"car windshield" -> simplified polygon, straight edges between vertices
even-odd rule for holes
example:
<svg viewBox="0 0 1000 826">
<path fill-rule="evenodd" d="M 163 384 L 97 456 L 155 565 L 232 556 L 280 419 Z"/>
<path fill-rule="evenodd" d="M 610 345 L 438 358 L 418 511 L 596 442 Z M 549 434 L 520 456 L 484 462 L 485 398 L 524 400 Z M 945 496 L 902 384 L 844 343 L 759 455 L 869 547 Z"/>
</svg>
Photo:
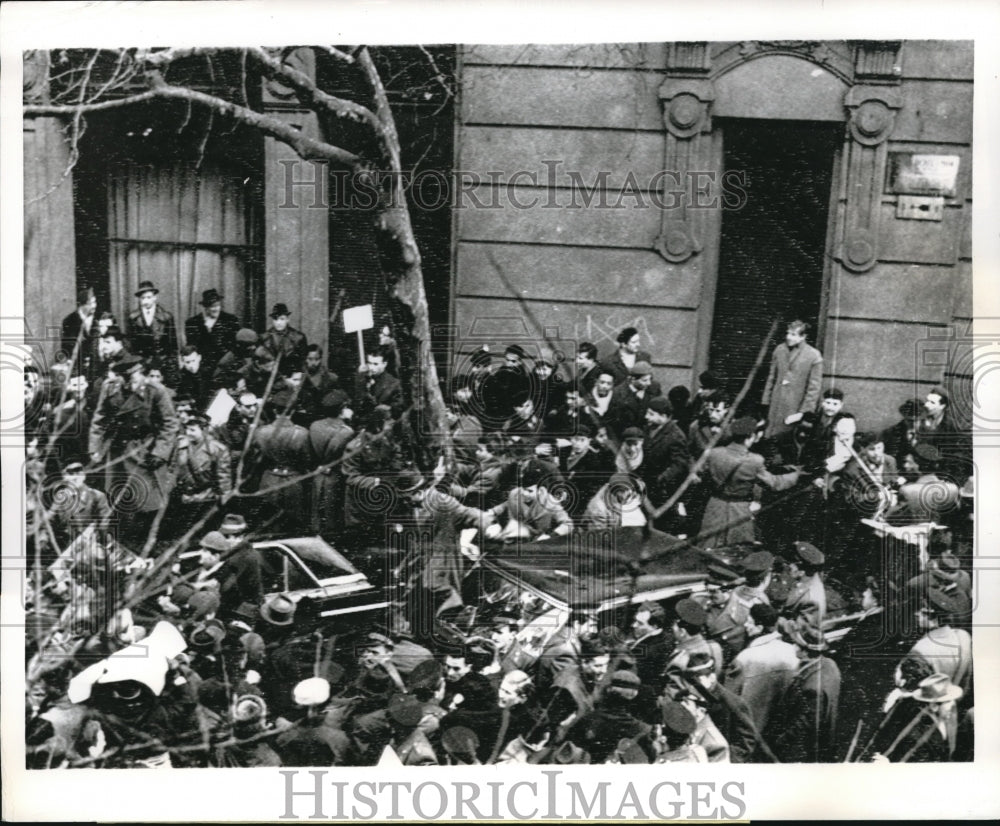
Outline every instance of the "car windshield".
<svg viewBox="0 0 1000 826">
<path fill-rule="evenodd" d="M 356 574 L 356 569 L 344 558 L 321 540 L 306 539 L 275 543 L 264 543 L 257 546 L 261 556 L 262 576 L 265 592 L 269 593 L 312 589 L 320 587 L 320 581 Z"/>
</svg>

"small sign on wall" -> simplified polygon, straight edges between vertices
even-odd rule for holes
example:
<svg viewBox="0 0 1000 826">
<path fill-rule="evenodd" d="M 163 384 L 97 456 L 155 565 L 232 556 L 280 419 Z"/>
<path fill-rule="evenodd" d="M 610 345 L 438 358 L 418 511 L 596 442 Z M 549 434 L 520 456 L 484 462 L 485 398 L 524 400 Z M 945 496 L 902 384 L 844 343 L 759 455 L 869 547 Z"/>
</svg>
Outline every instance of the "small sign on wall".
<svg viewBox="0 0 1000 826">
<path fill-rule="evenodd" d="M 956 197 L 956 182 L 961 158 L 955 155 L 920 154 L 905 152 L 894 152 L 889 154 L 888 177 L 888 191 L 899 195 L 922 195 Z"/>
</svg>

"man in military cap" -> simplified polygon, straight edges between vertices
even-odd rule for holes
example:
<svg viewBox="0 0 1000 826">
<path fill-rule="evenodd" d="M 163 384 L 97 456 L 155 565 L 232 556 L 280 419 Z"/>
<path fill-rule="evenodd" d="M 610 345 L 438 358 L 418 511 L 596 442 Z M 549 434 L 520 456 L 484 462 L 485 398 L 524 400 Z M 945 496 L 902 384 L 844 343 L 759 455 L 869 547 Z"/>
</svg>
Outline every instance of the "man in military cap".
<svg viewBox="0 0 1000 826">
<path fill-rule="evenodd" d="M 702 540 L 710 547 L 719 547 L 744 542 L 751 543 L 755 540 L 754 513 L 759 509 L 754 488 L 759 482 L 775 491 L 791 488 L 797 481 L 800 475 L 798 470 L 776 476 L 765 469 L 763 456 L 749 451 L 757 437 L 756 421 L 748 416 L 733 421 L 731 428 L 732 443 L 709 451 L 703 476 L 712 493 L 705 510 L 700 533 Z"/>
<path fill-rule="evenodd" d="M 131 312 L 128 317 L 128 332 L 133 352 L 147 360 L 158 359 L 164 372 L 164 383 L 170 387 L 175 387 L 178 377 L 177 371 L 178 341 L 174 315 L 158 304 L 159 291 L 151 281 L 143 280 L 134 294 L 139 301 L 139 307 Z"/>
<path fill-rule="evenodd" d="M 603 763 L 609 758 L 623 737 L 637 740 L 651 732 L 651 726 L 639 718 L 640 710 L 634 706 L 642 685 L 640 678 L 633 671 L 619 670 L 613 673 L 609 684 L 594 710 L 580 717 L 567 732 L 567 739 L 590 753 L 594 763 Z"/>
<path fill-rule="evenodd" d="M 57 488 L 53 493 L 51 506 L 46 512 L 45 520 L 51 528 L 51 533 L 44 529 L 37 532 L 36 540 L 46 565 L 58 553 L 64 550 L 89 528 L 93 527 L 96 541 L 103 542 L 111 521 L 113 513 L 107 498 L 103 493 L 87 485 L 86 468 L 81 461 L 71 459 L 62 470 L 62 489 Z M 53 537 L 59 547 L 51 549 L 50 544 Z"/>
<path fill-rule="evenodd" d="M 674 650 L 666 665 L 666 672 L 681 673 L 687 666 L 689 660 L 696 652 L 708 653 L 714 664 L 713 668 L 717 676 L 721 676 L 723 664 L 723 652 L 718 642 L 706 639 L 703 634 L 707 620 L 707 615 L 703 606 L 689 596 L 678 601 L 674 608 L 676 617 L 673 622 L 672 630 L 676 645 Z"/>
<path fill-rule="evenodd" d="M 307 349 L 306 335 L 289 324 L 291 313 L 286 304 L 279 302 L 274 305 L 270 314 L 271 324 L 260 340 L 260 344 L 274 353 L 279 360 L 279 371 L 286 374 L 293 369 L 302 369 L 305 361 Z"/>
<path fill-rule="evenodd" d="M 203 291 L 200 303 L 203 311 L 185 321 L 185 343 L 194 346 L 202 357 L 202 367 L 207 375 L 212 376 L 223 355 L 234 348 L 236 335 L 240 328 L 239 320 L 233 315 L 222 310 L 223 295 L 213 288 Z"/>
<path fill-rule="evenodd" d="M 113 490 L 111 507 L 127 506 L 130 512 L 151 514 L 159 509 L 169 495 L 169 482 L 166 466 L 172 455 L 179 422 L 166 390 L 146 383 L 142 360 L 135 356 L 128 356 L 115 364 L 115 379 L 105 383 L 90 426 L 89 447 L 92 460 L 95 464 L 120 461 L 108 467 L 107 490 Z M 147 525 L 135 524 L 136 530 L 145 535 Z M 120 479 L 124 472 L 124 485 L 111 484 L 116 477 Z M 129 521 L 136 523 L 143 521 L 137 518 Z"/>
<path fill-rule="evenodd" d="M 820 629 L 826 613 L 827 604 L 826 591 L 821 575 L 825 562 L 825 555 L 810 543 L 796 540 L 790 549 L 787 568 L 792 580 L 792 588 L 781 610 L 782 621 L 778 624 L 784 631 L 793 626 L 809 626 L 815 629 Z"/>
<path fill-rule="evenodd" d="M 322 416 L 309 425 L 309 440 L 315 460 L 322 468 L 321 472 L 312 478 L 312 524 L 314 532 L 325 537 L 339 537 L 342 526 L 343 500 L 343 477 L 340 467 L 335 465 L 341 458 L 348 443 L 354 438 L 355 432 L 344 419 L 344 412 L 350 402 L 345 392 L 338 389 L 327 391 L 322 400 Z"/>
<path fill-rule="evenodd" d="M 228 449 L 208 432 L 210 421 L 205 413 L 194 413 L 185 425 L 184 432 L 178 439 L 175 457 L 176 481 L 175 491 L 179 495 L 181 504 L 186 505 L 215 502 L 221 504 L 232 491 L 231 461 Z"/>
<path fill-rule="evenodd" d="M 654 763 L 670 763 L 674 762 L 693 763 L 708 763 L 709 759 L 704 747 L 698 744 L 692 743 L 692 738 L 697 728 L 697 722 L 693 714 L 681 704 L 672 700 L 666 700 L 661 707 L 661 722 L 657 727 L 657 736 L 653 739 Z"/>
<path fill-rule="evenodd" d="M 717 609 L 711 611 L 707 626 L 707 634 L 721 643 L 728 661 L 744 648 L 747 642 L 746 631 L 746 622 L 754 605 L 769 603 L 766 591 L 770 583 L 771 571 L 774 561 L 773 555 L 766 551 L 754 551 L 743 558 L 741 566 L 744 574 L 743 581 L 731 589 L 725 602 Z"/>
</svg>

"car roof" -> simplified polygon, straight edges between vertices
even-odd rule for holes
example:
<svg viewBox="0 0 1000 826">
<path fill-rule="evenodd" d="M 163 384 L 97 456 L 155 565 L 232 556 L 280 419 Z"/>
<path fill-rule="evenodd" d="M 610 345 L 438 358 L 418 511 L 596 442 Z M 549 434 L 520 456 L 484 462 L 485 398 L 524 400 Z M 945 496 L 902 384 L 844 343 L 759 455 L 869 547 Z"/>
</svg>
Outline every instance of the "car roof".
<svg viewBox="0 0 1000 826">
<path fill-rule="evenodd" d="M 344 556 L 319 536 L 310 537 L 278 538 L 259 541 L 254 543 L 254 547 L 263 547 L 281 545 L 292 551 L 306 564 L 312 563 L 342 569 L 345 574 L 359 573 L 358 569 Z"/>
<path fill-rule="evenodd" d="M 708 577 L 708 564 L 714 558 L 697 547 L 667 535 L 646 537 L 636 534 L 619 536 L 618 551 L 587 541 L 593 538 L 579 535 L 575 540 L 517 544 L 492 548 L 481 564 L 509 580 L 541 593 L 552 603 L 567 606 L 580 600 L 602 607 L 621 603 L 665 599 L 677 594 L 703 590 Z M 630 571 L 626 568 L 629 560 L 638 560 L 642 554 L 652 558 Z"/>
</svg>

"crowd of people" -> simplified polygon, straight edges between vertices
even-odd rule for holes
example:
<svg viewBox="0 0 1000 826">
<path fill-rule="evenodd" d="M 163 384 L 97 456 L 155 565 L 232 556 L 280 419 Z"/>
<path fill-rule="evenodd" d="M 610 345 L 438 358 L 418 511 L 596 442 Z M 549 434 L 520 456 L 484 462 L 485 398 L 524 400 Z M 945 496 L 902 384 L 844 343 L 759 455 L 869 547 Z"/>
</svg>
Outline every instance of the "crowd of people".
<svg viewBox="0 0 1000 826">
<path fill-rule="evenodd" d="M 438 433 L 411 392 L 390 330 L 349 379 L 330 371 L 322 349 L 290 324 L 290 308 L 278 302 L 263 332 L 241 325 L 215 289 L 203 292 L 200 311 L 179 329 L 151 282 L 142 282 L 124 329 L 84 290 L 64 326 L 59 356 L 49 368 L 26 368 L 28 590 L 26 728 L 29 767 L 291 766 L 546 763 L 937 761 L 972 759 L 971 447 L 942 386 L 900 401 L 900 422 L 883 431 L 863 430 L 842 390 L 824 383 L 822 354 L 807 343 L 808 325 L 794 320 L 774 352 L 761 401 L 733 394 L 743 378 L 703 372 L 695 387 L 662 388 L 638 330 L 625 328 L 611 353 L 581 341 L 570 365 L 514 342 L 498 355 L 485 348 L 463 354 L 443 390 L 448 425 Z M 570 605 L 564 622 L 543 640 L 524 634 L 538 607 L 517 590 L 463 615 L 463 575 L 477 554 L 513 544 L 552 542 L 581 531 L 618 537 L 667 535 L 717 553 L 705 589 L 678 600 L 640 602 L 616 625 L 593 604 Z M 289 593 L 267 593 L 256 535 L 320 536 L 353 561 L 388 588 L 390 607 L 377 619 L 332 632 L 309 602 Z M 385 556 L 394 536 L 415 524 L 423 540 Z M 851 620 L 832 653 L 827 637 L 840 615 Z"/>
</svg>

